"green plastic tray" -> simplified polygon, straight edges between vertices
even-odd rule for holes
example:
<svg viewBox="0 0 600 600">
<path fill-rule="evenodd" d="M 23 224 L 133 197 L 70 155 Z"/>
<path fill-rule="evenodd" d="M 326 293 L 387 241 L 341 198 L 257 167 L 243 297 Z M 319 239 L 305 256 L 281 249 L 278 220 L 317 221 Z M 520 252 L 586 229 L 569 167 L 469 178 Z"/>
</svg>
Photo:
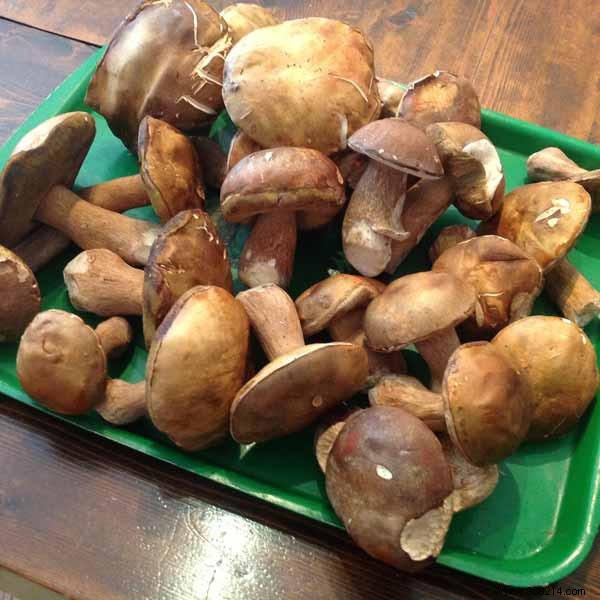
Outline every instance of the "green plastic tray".
<svg viewBox="0 0 600 600">
<path fill-rule="evenodd" d="M 501 466 L 501 481 L 493 496 L 481 505 L 456 516 L 439 562 L 455 569 L 514 586 L 543 585 L 560 579 L 576 568 L 590 550 L 600 519 L 598 497 L 600 465 L 600 410 L 596 402 L 575 431 L 563 439 L 539 445 L 527 445 Z M 341 527 L 326 498 L 322 476 L 313 457 L 311 431 L 247 449 L 230 442 L 208 451 L 184 455 L 145 422 L 122 430 L 108 425 L 95 415 L 73 418 L 58 417 L 84 429 L 282 507 L 336 527 Z M 483 111 L 483 129 L 499 149 L 509 190 L 526 181 L 525 158 L 532 152 L 550 145 L 562 147 L 575 160 L 586 168 L 600 167 L 600 148 L 532 124 L 489 111 Z M 340 251 L 339 222 L 322 232 L 301 237 L 298 265 L 291 292 L 295 294 L 327 275 L 327 268 L 342 269 L 346 266 Z M 101 50 L 64 81 L 19 129 L 0 151 L 0 165 L 4 164 L 17 140 L 33 127 L 57 113 L 84 109 L 83 97 Z M 98 135 L 76 183 L 82 186 L 136 172 L 138 163 L 110 133 L 104 120 L 97 115 Z M 570 258 L 596 287 L 600 287 L 600 217 L 594 217 Z M 75 312 L 68 301 L 62 278 L 62 267 L 76 252 L 72 249 L 38 274 L 46 308 L 57 307 Z M 0 345 L 0 392 L 43 410 L 21 390 L 15 374 L 16 345 Z M 442 226 L 465 220 L 452 208 L 438 222 L 400 270 L 400 274 L 430 268 L 424 251 Z M 140 336 L 128 360 L 114 366 L 111 374 L 134 382 L 143 379 L 146 356 Z M 245 231 L 228 231 L 235 256 Z M 600 339 L 598 321 L 586 329 L 598 350 Z M 535 313 L 555 314 L 543 296 L 536 305 Z M 224 116 L 216 126 L 217 137 L 232 133 Z M 419 370 L 418 356 L 408 352 L 409 363 Z M 149 219 L 149 209 L 138 210 L 136 215 Z M 98 320 L 82 315 L 92 325 Z"/>
</svg>

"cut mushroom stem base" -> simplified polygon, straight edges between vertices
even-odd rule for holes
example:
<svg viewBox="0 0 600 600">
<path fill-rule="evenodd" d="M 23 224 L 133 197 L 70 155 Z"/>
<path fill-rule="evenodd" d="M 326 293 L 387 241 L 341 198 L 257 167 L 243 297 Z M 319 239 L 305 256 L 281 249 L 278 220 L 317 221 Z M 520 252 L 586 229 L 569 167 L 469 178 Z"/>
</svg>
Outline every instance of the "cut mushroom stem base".
<svg viewBox="0 0 600 600">
<path fill-rule="evenodd" d="M 107 382 L 106 393 L 104 400 L 94 408 L 102 418 L 112 425 L 120 426 L 132 423 L 146 414 L 145 387 L 145 381 L 133 384 L 117 379 L 112 379 Z"/>
<path fill-rule="evenodd" d="M 122 212 L 134 208 L 145 206 L 149 204 L 149 198 L 143 181 L 140 175 L 136 174 L 131 176 L 123 177 L 100 183 L 83 189 L 78 192 L 80 197 L 95 205 L 105 209 L 117 212 Z"/>
<path fill-rule="evenodd" d="M 445 370 L 449 359 L 452 354 L 460 345 L 460 341 L 453 326 L 423 340 L 419 341 L 415 343 L 416 348 L 428 365 L 430 370 L 432 391 L 439 392 L 441 388 Z"/>
</svg>

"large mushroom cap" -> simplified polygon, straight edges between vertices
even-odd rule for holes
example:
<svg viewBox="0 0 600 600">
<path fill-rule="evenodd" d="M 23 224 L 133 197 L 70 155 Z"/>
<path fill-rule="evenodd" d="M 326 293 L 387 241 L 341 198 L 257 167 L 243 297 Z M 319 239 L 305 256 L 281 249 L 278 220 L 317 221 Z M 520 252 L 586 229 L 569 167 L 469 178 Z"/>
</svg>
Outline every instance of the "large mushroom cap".
<svg viewBox="0 0 600 600">
<path fill-rule="evenodd" d="M 252 31 L 264 27 L 275 25 L 280 22 L 270 10 L 256 4 L 246 3 L 237 3 L 228 6 L 221 11 L 220 15 L 227 23 L 233 44 L 235 44 L 243 37 Z"/>
<path fill-rule="evenodd" d="M 17 374 L 22 387 L 31 397 L 53 411 L 65 414 L 80 414 L 86 412 L 103 399 L 107 376 L 106 357 L 97 334 L 76 315 L 59 310 L 48 310 L 37 315 L 29 325 L 22 337 L 17 356 Z"/>
<path fill-rule="evenodd" d="M 389 284 L 384 293 L 373 300 L 365 312 L 364 325 L 368 345 L 376 350 L 385 351 L 398 350 L 455 326 L 471 315 L 475 307 L 476 297 L 474 289 L 467 283 L 448 273 L 442 272 L 421 272 L 402 277 Z"/>
<path fill-rule="evenodd" d="M 432 270 L 448 272 L 468 282 L 476 290 L 477 298 L 474 316 L 464 323 L 471 334 L 489 336 L 503 328 L 510 322 L 528 315 L 536 298 L 540 293 L 543 283 L 542 271 L 537 262 L 511 241 L 498 236 L 491 235 L 472 238 L 460 243 L 444 251 L 433 265 Z"/>
<path fill-rule="evenodd" d="M 310 344 L 278 357 L 260 371 L 238 392 L 232 406 L 230 424 L 232 437 L 240 443 L 248 443 L 264 441 L 302 430 L 341 402 L 361 390 L 368 375 L 368 363 L 366 353 L 362 347 L 347 343 Z"/>
<path fill-rule="evenodd" d="M 207 124 L 215 118 L 222 106 L 221 85 L 224 58 L 232 44 L 226 23 L 210 6 L 201 0 L 170 0 L 166 2 L 143 1 L 123 22 L 115 34 L 90 83 L 85 102 L 104 116 L 113 132 L 130 150 L 135 150 L 140 121 L 148 114 L 158 117 L 185 131 Z"/>
<path fill-rule="evenodd" d="M 149 259 L 144 271 L 143 318 L 146 343 L 149 347 L 157 328 L 177 299 L 191 288 L 200 285 L 210 285 L 220 287 L 231 292 L 233 287 L 231 271 L 226 246 L 221 240 L 211 219 L 203 210 L 197 209 L 181 212 L 170 220 L 161 230 L 152 247 Z"/>
<path fill-rule="evenodd" d="M 255 215 L 281 209 L 307 211 L 331 217 L 337 213 L 344 204 L 345 196 L 342 177 L 333 161 L 318 151 L 306 148 L 282 147 L 256 152 L 246 157 L 236 164 L 228 174 L 221 189 L 221 208 L 226 221 L 239 222 Z"/>
<path fill-rule="evenodd" d="M 536 260 L 544 270 L 548 269 L 559 259 L 563 257 L 575 244 L 587 224 L 591 209 L 591 199 L 589 193 L 578 183 L 562 182 L 543 182 L 524 185 L 514 190 L 506 196 L 501 210 L 492 221 L 482 224 L 482 233 L 495 233 L 500 236 L 510 239 Z"/>
<path fill-rule="evenodd" d="M 171 438 L 175 444 L 188 451 L 194 451 L 217 443 L 227 435 L 230 405 L 237 391 L 242 385 L 246 366 L 249 332 L 249 322 L 242 305 L 223 289 L 211 286 L 198 286 L 188 291 L 177 301 L 159 327 L 149 352 L 146 373 L 146 398 L 149 414 L 155 426 Z"/>
<path fill-rule="evenodd" d="M 223 84 L 223 96 L 227 110 L 235 124 L 265 148 L 280 146 L 294 146 L 314 148 L 328 154 L 344 149 L 349 135 L 379 115 L 380 104 L 374 72 L 373 48 L 361 32 L 339 21 L 321 18 L 308 18 L 289 21 L 270 27 L 261 28 L 248 34 L 237 43 L 226 59 Z"/>
<path fill-rule="evenodd" d="M 434 178 L 441 177 L 444 173 L 441 161 L 434 145 L 423 131 L 409 122 L 399 118 L 388 118 L 371 122 L 353 134 L 348 141 L 348 146 L 355 151 L 365 155 L 374 160 L 390 167 L 416 176 L 420 178 Z"/>
<path fill-rule="evenodd" d="M 564 318 L 545 316 L 531 316 L 511 324 L 496 335 L 492 343 L 506 358 L 530 385 L 533 391 L 533 417 L 528 435 L 529 439 L 538 440 L 561 436 L 574 426 L 586 410 L 596 393 L 599 381 L 596 353 L 587 335 L 574 323 Z"/>
<path fill-rule="evenodd" d="M 202 174 L 197 153 L 192 142 L 178 130 L 162 120 L 147 115 L 140 124 L 138 143 L 138 150 L 140 162 L 140 173 L 154 210 L 163 223 L 183 210 L 203 207 L 205 196 Z"/>
<path fill-rule="evenodd" d="M 528 384 L 504 357 L 500 351 L 489 342 L 475 342 L 461 345 L 453 354 L 449 360 L 444 379 L 442 393 L 444 400 L 446 425 L 454 443 L 468 460 L 475 465 L 482 466 L 499 462 L 512 454 L 525 439 L 532 418 L 532 391 Z"/>
<path fill-rule="evenodd" d="M 40 310 L 41 302 L 41 296 L 37 281 L 32 271 L 21 258 L 6 248 L 0 246 L 0 342 L 17 340 L 31 321 Z"/>
<path fill-rule="evenodd" d="M 420 420 L 402 409 L 391 407 L 372 407 L 351 415 L 335 441 L 327 462 L 326 475 L 326 490 L 334 509 L 357 544 L 370 555 L 402 570 L 415 571 L 428 565 L 440 552 L 450 521 L 452 510 L 449 498 L 453 490 L 450 470 L 438 439 Z"/>
<path fill-rule="evenodd" d="M 295 302 L 305 336 L 311 336 L 327 328 L 331 321 L 358 308 L 365 307 L 385 289 L 385 285 L 376 280 L 360 276 L 340 273 L 332 276 L 310 287 L 297 298 Z"/>
<path fill-rule="evenodd" d="M 0 175 L 0 243 L 10 247 L 19 242 L 33 227 L 32 219 L 41 201 L 53 187 L 60 184 L 71 188 L 95 135 L 95 123 L 92 117 L 84 112 L 73 112 L 56 116 L 44 122 L 26 134 L 18 143 Z"/>
</svg>

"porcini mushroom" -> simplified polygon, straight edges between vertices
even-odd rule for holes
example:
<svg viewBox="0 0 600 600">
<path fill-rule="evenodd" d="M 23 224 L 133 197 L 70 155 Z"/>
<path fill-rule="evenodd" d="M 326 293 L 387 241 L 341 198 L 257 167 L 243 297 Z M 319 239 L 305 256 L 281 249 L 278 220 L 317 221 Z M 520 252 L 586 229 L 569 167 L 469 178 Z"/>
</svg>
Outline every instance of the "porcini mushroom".
<svg viewBox="0 0 600 600">
<path fill-rule="evenodd" d="M 270 362 L 242 387 L 237 394 L 231 408 L 230 425 L 232 437 L 237 441 L 245 444 L 264 441 L 299 431 L 308 426 L 330 410 L 359 391 L 365 383 L 368 371 L 367 357 L 363 347 L 347 343 L 312 344 L 305 347 L 299 320 L 293 300 L 278 286 L 271 284 L 253 288 L 238 294 L 238 298 L 246 309 L 252 325 Z"/>
<path fill-rule="evenodd" d="M 590 340 L 578 326 L 564 318 L 537 315 L 525 318 L 510 325 L 496 335 L 491 344 L 505 357 L 528 383 L 533 392 L 533 416 L 528 436 L 532 441 L 560 437 L 574 427 L 595 396 L 599 381 L 596 353 Z"/>
<path fill-rule="evenodd" d="M 501 206 L 505 188 L 505 182 L 502 165 L 496 149 L 486 135 L 474 126 L 459 122 L 433 123 L 426 128 L 427 134 L 435 144 L 447 175 L 452 178 L 455 196 L 455 205 L 462 214 L 472 219 L 488 219 L 498 212 Z"/>
<path fill-rule="evenodd" d="M 201 0 L 172 0 L 168 2 L 142 2 L 123 22 L 114 35 L 89 85 L 85 102 L 105 117 L 112 131 L 131 150 L 135 152 L 140 121 L 148 114 L 158 117 L 186 132 L 210 123 L 216 116 L 223 105 L 221 92 L 223 61 L 232 44 L 227 25 L 214 9 Z"/>
<path fill-rule="evenodd" d="M 381 391 L 377 385 L 368 393 L 372 405 L 399 407 L 416 415 L 434 430 L 448 432 L 453 442 L 467 460 L 478 467 L 497 463 L 513 454 L 526 437 L 531 421 L 533 409 L 532 391 L 528 383 L 497 348 L 489 342 L 473 342 L 461 345 L 449 359 L 440 395 L 434 394 L 402 376 L 390 376 L 378 385 L 385 386 Z"/>
<path fill-rule="evenodd" d="M 327 462 L 326 475 L 326 489 L 330 502 L 353 540 L 368 554 L 401 570 L 412 572 L 419 570 L 430 564 L 440 552 L 452 517 L 452 481 L 450 469 L 439 442 L 435 436 L 423 423 L 406 411 L 392 407 L 373 407 L 350 415 L 335 441 Z"/>
<path fill-rule="evenodd" d="M 224 218 L 231 222 L 239 222 L 260 214 L 242 251 L 239 267 L 239 278 L 250 287 L 273 282 L 286 288 L 292 275 L 296 244 L 297 226 L 296 211 L 307 213 L 310 220 L 314 212 L 320 221 L 331 219 L 341 208 L 345 200 L 343 181 L 337 168 L 331 160 L 320 152 L 306 148 L 281 147 L 253 153 L 239 162 L 229 171 L 221 189 L 221 208 Z"/>
<path fill-rule="evenodd" d="M 438 257 L 432 267 L 432 272 L 442 271 L 450 273 L 467 282 L 474 288 L 477 296 L 474 314 L 461 325 L 472 339 L 488 339 L 511 322 L 529 315 L 534 302 L 542 290 L 543 282 L 543 273 L 538 263 L 515 244 L 506 238 L 493 235 L 488 235 L 466 240 L 449 248 Z"/>
<path fill-rule="evenodd" d="M 359 30 L 335 20 L 320 18 L 307 18 L 288 21 L 269 27 L 260 28 L 244 36 L 234 47 L 226 58 L 223 79 L 223 97 L 228 113 L 235 124 L 264 148 L 291 146 L 311 148 L 330 154 L 346 148 L 347 137 L 378 116 L 381 108 L 375 78 L 372 46 Z"/>
<path fill-rule="evenodd" d="M 159 229 L 157 225 L 134 219 L 95 206 L 79 198 L 70 189 L 95 135 L 95 126 L 93 118 L 85 112 L 74 112 L 60 115 L 50 119 L 32 130 L 19 141 L 0 175 L 0 243 L 10 247 L 21 241 L 32 228 L 35 220 L 49 225 L 65 234 L 82 248 L 104 247 L 114 251 L 131 264 L 145 264 L 152 243 Z"/>
<path fill-rule="evenodd" d="M 178 446 L 187 451 L 194 451 L 216 444 L 227 436 L 231 402 L 243 383 L 248 349 L 249 325 L 244 308 L 226 290 L 213 286 L 199 286 L 189 290 L 178 299 L 158 328 L 150 349 L 146 371 L 146 399 L 149 416 L 156 427 L 168 436 Z"/>
<path fill-rule="evenodd" d="M 428 256 L 432 264 L 448 249 L 459 243 L 474 238 L 477 234 L 468 225 L 460 224 L 445 226 L 440 232 L 428 251 Z"/>
<path fill-rule="evenodd" d="M 340 273 L 332 276 L 310 287 L 297 298 L 295 302 L 304 335 L 308 337 L 326 329 L 334 341 L 353 343 L 365 347 L 368 356 L 370 376 L 367 385 L 372 385 L 385 373 L 404 373 L 407 367 L 401 352 L 385 353 L 377 353 L 366 347 L 364 331 L 362 325 L 363 315 L 369 303 L 385 289 L 385 285 L 376 280 L 354 275 Z"/>
<path fill-rule="evenodd" d="M 385 118 L 390 117 L 397 117 L 398 109 L 401 99 L 405 92 L 405 87 L 394 81 L 385 78 L 377 77 L 377 83 L 379 94 L 382 104 L 382 109 L 381 116 Z"/>
<path fill-rule="evenodd" d="M 224 19 L 228 26 L 233 45 L 236 44 L 239 40 L 252 31 L 264 27 L 275 25 L 280 22 L 270 10 L 256 4 L 246 3 L 237 3 L 228 6 L 220 12 L 220 16 Z"/>
<path fill-rule="evenodd" d="M 392 241 L 404 241 L 409 235 L 401 221 L 406 196 L 407 174 L 427 179 L 437 178 L 443 175 L 442 165 L 434 147 L 422 130 L 401 119 L 390 118 L 372 122 L 354 133 L 347 142 L 351 149 L 369 157 L 369 164 L 358 182 L 350 200 L 344 219 L 342 233 L 344 253 L 349 262 L 363 275 L 373 277 L 383 272 L 391 258 Z"/>
<path fill-rule="evenodd" d="M 235 165 L 248 156 L 263 149 L 262 147 L 240 129 L 238 129 L 231 141 L 227 157 L 226 166 L 226 173 L 228 173 Z"/>
<path fill-rule="evenodd" d="M 316 459 L 320 469 L 325 475 L 327 462 L 334 443 L 343 428 L 348 417 L 361 409 L 355 408 L 350 408 L 343 405 L 328 413 L 319 424 L 315 430 L 314 441 L 314 450 Z"/>
<path fill-rule="evenodd" d="M 389 284 L 384 292 L 372 301 L 367 308 L 363 323 L 368 347 L 380 352 L 391 352 L 399 350 L 413 343 L 428 365 L 431 373 L 431 388 L 436 392 L 440 390 L 448 359 L 460 344 L 454 327 L 467 319 L 475 310 L 476 294 L 471 285 L 446 272 L 421 272 L 402 277 Z"/>
</svg>

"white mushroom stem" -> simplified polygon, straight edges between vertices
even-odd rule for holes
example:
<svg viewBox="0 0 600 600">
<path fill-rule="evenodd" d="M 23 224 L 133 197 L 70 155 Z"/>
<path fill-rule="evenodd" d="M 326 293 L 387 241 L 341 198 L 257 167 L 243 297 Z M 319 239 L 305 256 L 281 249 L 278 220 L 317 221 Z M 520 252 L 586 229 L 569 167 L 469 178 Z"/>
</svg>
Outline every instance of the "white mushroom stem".
<svg viewBox="0 0 600 600">
<path fill-rule="evenodd" d="M 131 267 L 111 251 L 103 249 L 83 251 L 67 264 L 63 272 L 64 279 L 71 302 L 76 309 L 107 317 L 117 315 L 142 315 L 143 309 L 143 298 L 144 270 Z"/>
<path fill-rule="evenodd" d="M 18 255 L 30 268 L 34 272 L 39 270 L 64 251 L 71 243 L 68 237 L 55 229 L 42 225 L 33 231 L 16 246 L 13 249 L 14 253 Z"/>
<path fill-rule="evenodd" d="M 402 216 L 406 194 L 406 174 L 372 160 L 358 182 L 349 202 L 343 224 L 342 234 L 344 253 L 349 262 L 363 275 L 373 277 L 381 274 L 390 261 L 392 242 L 405 240 L 409 235 L 402 223 Z"/>
<path fill-rule="evenodd" d="M 419 418 L 432 430 L 441 432 L 446 431 L 443 400 L 441 395 L 430 391 L 415 378 L 405 375 L 389 375 L 382 378 L 369 392 L 369 401 L 372 406 L 390 406 L 399 407 L 409 412 Z"/>
<path fill-rule="evenodd" d="M 255 333 L 269 361 L 305 345 L 301 326 L 294 302 L 284 290 L 273 284 L 262 285 L 239 293 L 236 298 L 243 305 Z"/>
<path fill-rule="evenodd" d="M 133 384 L 117 379 L 110 379 L 107 383 L 106 392 L 104 400 L 94 408 L 102 418 L 112 425 L 120 426 L 129 424 L 137 420 L 146 414 L 145 385 L 144 381 Z"/>
<path fill-rule="evenodd" d="M 108 359 L 116 358 L 123 354 L 131 343 L 133 338 L 133 332 L 131 326 L 128 321 L 120 317 L 113 317 L 101 323 L 96 327 L 95 331 L 98 337 L 103 350 Z"/>
<path fill-rule="evenodd" d="M 431 377 L 431 390 L 438 393 L 441 389 L 444 373 L 449 359 L 452 354 L 460 345 L 460 341 L 453 326 L 425 339 L 415 343 L 415 347 L 429 366 Z"/>
<path fill-rule="evenodd" d="M 144 184 L 140 175 L 136 174 L 131 176 L 119 178 L 101 183 L 79 190 L 78 195 L 82 198 L 95 205 L 116 212 L 121 212 L 130 209 L 148 205 L 150 201 Z"/>
<path fill-rule="evenodd" d="M 81 199 L 75 194 L 63 186 L 55 186 L 41 202 L 34 216 L 36 220 L 51 226 L 67 235 L 70 239 L 83 249 L 108 248 L 123 258 L 126 262 L 136 265 L 145 265 L 148 259 L 150 249 L 160 229 L 158 225 L 135 219 L 95 206 Z"/>
</svg>

